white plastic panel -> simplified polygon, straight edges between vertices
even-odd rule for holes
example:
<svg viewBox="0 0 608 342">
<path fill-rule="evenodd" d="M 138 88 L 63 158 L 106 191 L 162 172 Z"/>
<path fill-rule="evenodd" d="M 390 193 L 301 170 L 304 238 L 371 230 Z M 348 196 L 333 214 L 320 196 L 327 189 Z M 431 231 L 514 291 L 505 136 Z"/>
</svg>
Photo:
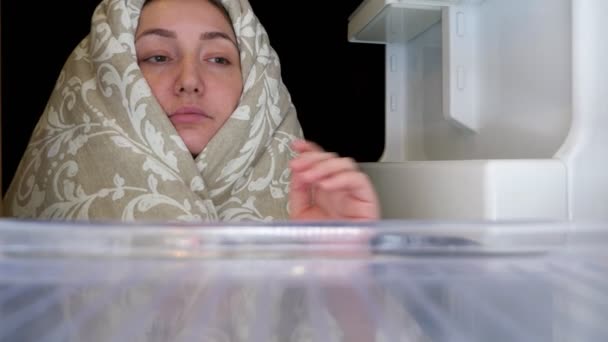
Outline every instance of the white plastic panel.
<svg viewBox="0 0 608 342">
<path fill-rule="evenodd" d="M 404 44 L 390 44 L 386 46 L 386 66 L 386 90 L 387 118 L 385 121 L 385 148 L 380 160 L 385 161 L 403 161 L 408 159 L 407 151 L 407 147 L 404 143 L 404 130 L 406 126 L 407 117 L 404 115 L 405 109 L 410 100 L 407 94 L 399 90 L 406 88 L 406 80 L 403 76 L 403 71 L 407 65 L 407 52 Z"/>
<path fill-rule="evenodd" d="M 574 220 L 608 220 L 608 154 L 606 150 L 608 143 L 608 75 L 608 51 L 606 21 L 608 17 L 608 0 L 573 0 L 573 106 L 574 114 L 569 136 L 557 156 L 563 159 L 568 166 L 569 172 L 570 218 Z"/>
<path fill-rule="evenodd" d="M 477 133 L 479 129 L 478 68 L 478 56 L 479 52 L 477 48 L 479 4 L 471 5 L 465 4 L 444 7 L 442 11 L 442 57 L 443 79 L 443 114 L 448 121 L 470 133 Z"/>
<path fill-rule="evenodd" d="M 380 196 L 382 217 L 388 219 L 476 220 L 567 220 L 567 177 L 565 165 L 559 159 L 548 160 L 479 160 L 457 161 L 433 161 L 394 163 L 360 163 L 361 169 L 369 175 Z"/>
</svg>

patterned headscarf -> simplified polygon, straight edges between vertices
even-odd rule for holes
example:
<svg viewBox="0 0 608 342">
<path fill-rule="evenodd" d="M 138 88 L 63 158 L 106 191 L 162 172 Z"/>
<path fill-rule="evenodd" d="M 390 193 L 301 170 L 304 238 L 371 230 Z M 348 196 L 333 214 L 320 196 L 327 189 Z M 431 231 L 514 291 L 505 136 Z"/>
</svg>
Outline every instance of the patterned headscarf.
<svg viewBox="0 0 608 342">
<path fill-rule="evenodd" d="M 239 104 L 232 115 L 199 155 L 194 160 L 152 93 L 137 64 L 134 37 L 144 0 L 103 0 L 93 14 L 90 34 L 77 46 L 64 65 L 44 112 L 36 127 L 5 198 L 5 206 L 8 215 L 26 218 L 77 220 L 109 219 L 126 221 L 139 220 L 158 221 L 187 220 L 280 220 L 288 218 L 287 203 L 290 174 L 286 164 L 293 155 L 289 144 L 302 134 L 289 94 L 281 79 L 279 59 L 270 45 L 266 32 L 254 14 L 247 0 L 222 0 L 230 16 L 239 46 L 244 87 Z"/>
</svg>

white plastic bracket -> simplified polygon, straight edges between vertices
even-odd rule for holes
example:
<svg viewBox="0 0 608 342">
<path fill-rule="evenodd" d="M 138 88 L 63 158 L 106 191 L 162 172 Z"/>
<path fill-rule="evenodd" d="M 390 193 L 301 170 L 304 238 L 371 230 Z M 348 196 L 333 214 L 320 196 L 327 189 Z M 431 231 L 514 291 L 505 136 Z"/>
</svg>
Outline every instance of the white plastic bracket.
<svg viewBox="0 0 608 342">
<path fill-rule="evenodd" d="M 476 133 L 479 129 L 479 111 L 476 97 L 478 93 L 477 74 L 476 45 L 475 47 L 479 3 L 471 4 L 465 2 L 464 4 L 445 6 L 442 11 L 443 50 L 443 111 L 445 118 L 457 126 L 472 133 Z"/>
<path fill-rule="evenodd" d="M 408 99 L 405 93 L 401 91 L 405 86 L 405 77 L 404 73 L 407 63 L 407 56 L 405 44 L 387 44 L 386 47 L 386 84 L 386 115 L 385 138 L 385 147 L 384 152 L 380 160 L 387 162 L 402 162 L 407 160 L 406 143 L 406 117 L 404 114 Z"/>
</svg>

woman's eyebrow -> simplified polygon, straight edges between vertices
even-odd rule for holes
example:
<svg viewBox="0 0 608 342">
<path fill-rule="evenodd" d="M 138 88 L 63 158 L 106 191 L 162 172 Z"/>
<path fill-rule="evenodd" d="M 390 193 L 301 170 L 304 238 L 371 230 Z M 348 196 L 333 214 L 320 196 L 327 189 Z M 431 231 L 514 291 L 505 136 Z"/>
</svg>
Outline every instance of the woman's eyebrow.
<svg viewBox="0 0 608 342">
<path fill-rule="evenodd" d="M 238 46 L 236 42 L 227 34 L 223 32 L 219 31 L 208 31 L 210 32 L 205 32 L 200 35 L 200 40 L 206 40 L 223 39 L 227 40 L 233 44 L 238 50 Z M 176 38 L 177 36 L 175 32 L 168 30 L 160 28 L 152 28 L 154 29 L 149 29 L 143 32 L 138 36 L 136 37 L 135 41 L 139 40 L 142 37 L 150 35 L 156 35 L 167 38 Z"/>
<path fill-rule="evenodd" d="M 152 28 L 154 29 L 149 29 L 143 32 L 137 37 L 135 38 L 135 42 L 136 41 L 142 37 L 149 35 L 156 35 L 167 38 L 176 38 L 176 34 L 175 32 L 160 28 Z"/>
<path fill-rule="evenodd" d="M 200 35 L 200 39 L 203 40 L 224 39 L 230 41 L 237 49 L 238 51 L 238 46 L 236 42 L 227 34 L 223 32 L 219 31 L 208 31 L 210 32 L 205 32 Z"/>
</svg>

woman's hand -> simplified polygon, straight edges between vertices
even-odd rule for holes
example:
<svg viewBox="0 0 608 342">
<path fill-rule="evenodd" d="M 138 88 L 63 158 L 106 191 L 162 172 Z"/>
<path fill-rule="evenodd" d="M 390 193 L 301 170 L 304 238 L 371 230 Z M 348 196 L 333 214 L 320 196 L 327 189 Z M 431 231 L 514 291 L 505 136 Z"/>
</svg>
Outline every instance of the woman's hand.
<svg viewBox="0 0 608 342">
<path fill-rule="evenodd" d="M 367 176 L 357 169 L 356 163 L 351 158 L 341 158 L 335 154 L 326 152 L 318 146 L 310 142 L 300 140 L 294 142 L 292 146 L 299 155 L 289 162 L 292 173 L 289 198 L 290 204 L 290 218 L 297 220 L 374 220 L 379 219 L 379 203 L 373 187 Z"/>
</svg>

